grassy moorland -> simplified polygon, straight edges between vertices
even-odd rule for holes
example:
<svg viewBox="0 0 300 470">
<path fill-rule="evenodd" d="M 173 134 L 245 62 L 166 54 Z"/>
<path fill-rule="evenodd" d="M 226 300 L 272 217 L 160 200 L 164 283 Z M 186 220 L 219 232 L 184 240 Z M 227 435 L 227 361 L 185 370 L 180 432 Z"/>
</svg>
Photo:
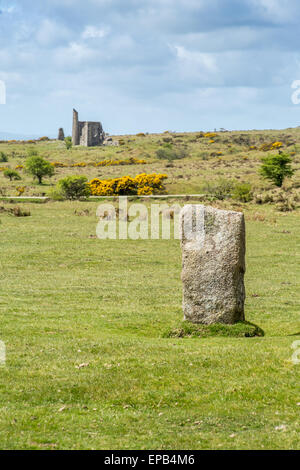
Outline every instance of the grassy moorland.
<svg viewBox="0 0 300 470">
<path fill-rule="evenodd" d="M 164 173 L 168 175 L 166 187 L 169 194 L 197 194 L 205 192 L 205 183 L 221 178 L 232 180 L 237 183 L 250 183 L 256 191 L 269 189 L 273 186 L 260 178 L 257 171 L 261 163 L 261 158 L 269 153 L 262 150 L 262 146 L 275 142 L 282 142 L 282 151 L 291 153 L 296 172 L 290 184 L 300 185 L 300 128 L 281 131 L 265 131 L 231 132 L 218 133 L 213 138 L 205 137 L 200 133 L 186 133 L 180 134 L 170 133 L 139 136 L 120 136 L 115 138 L 121 143 L 118 147 L 99 147 L 89 148 L 77 147 L 67 150 L 64 143 L 55 141 L 31 143 L 14 142 L 6 143 L 0 143 L 0 149 L 7 157 L 9 161 L 0 163 L 0 186 L 2 195 L 13 196 L 17 194 L 16 188 L 21 186 L 25 188 L 24 196 L 36 196 L 47 195 L 57 181 L 67 175 L 85 175 L 90 179 L 97 177 L 107 179 L 128 175 L 133 177 L 141 173 Z M 17 169 L 22 180 L 11 182 L 3 177 L 3 170 L 7 168 L 14 169 L 20 165 L 24 166 L 28 153 L 32 149 L 53 163 L 59 162 L 69 166 L 65 168 L 56 168 L 54 176 L 50 179 L 45 179 L 43 185 L 39 185 L 22 169 Z M 91 165 L 104 160 L 126 160 L 131 157 L 146 160 L 146 165 L 125 165 L 97 167 Z M 170 161 L 157 159 L 157 150 L 170 148 L 180 155 L 186 155 L 185 158 Z M 70 166 L 81 163 L 86 166 L 74 167 Z"/>
<path fill-rule="evenodd" d="M 0 448 L 6 449 L 299 449 L 299 366 L 292 363 L 292 343 L 300 338 L 300 310 L 299 209 L 281 212 L 275 204 L 244 203 L 226 200 L 213 202 L 219 207 L 232 207 L 245 212 L 247 228 L 246 318 L 264 329 L 265 337 L 247 338 L 214 337 L 202 338 L 165 338 L 163 333 L 181 323 L 181 257 L 178 240 L 131 240 L 117 241 L 95 239 L 97 202 L 49 202 L 45 204 L 21 204 L 21 208 L 32 213 L 30 217 L 15 217 L 5 210 L 16 205 L 1 201 L 0 222 L 0 339 L 5 342 L 7 350 L 6 366 L 0 369 Z M 100 173 L 103 178 L 163 170 L 170 175 L 168 193 L 200 192 L 206 179 L 213 182 L 220 176 L 250 183 L 261 192 L 272 186 L 261 180 L 257 172 L 262 152 L 254 150 L 236 152 L 202 159 L 200 152 L 210 152 L 215 143 L 187 142 L 187 147 L 195 150 L 188 157 L 171 163 L 157 160 L 154 153 L 166 135 L 125 138 L 132 141 L 123 146 L 109 149 L 74 149 L 68 152 L 58 143 L 35 144 L 50 161 L 98 161 L 108 157 L 109 152 L 125 152 L 117 158 L 128 158 L 128 153 L 150 160 L 146 166 L 58 169 L 51 185 L 64 174 L 78 173 L 93 177 Z M 298 188 L 300 130 L 279 131 L 242 133 L 256 140 L 261 133 L 266 140 L 276 141 L 286 133 L 294 139 L 296 173 L 285 191 Z M 47 192 L 49 181 L 41 188 L 22 172 L 28 195 Z M 26 144 L 0 144 L 0 152 L 26 152 Z M 0 175 L 2 191 L 11 196 L 12 185 Z M 220 134 L 219 149 L 224 144 L 223 139 L 237 137 L 238 133 Z M 5 165 L 18 165 L 22 158 L 14 154 Z M 195 140 L 192 133 L 177 139 Z"/>
</svg>

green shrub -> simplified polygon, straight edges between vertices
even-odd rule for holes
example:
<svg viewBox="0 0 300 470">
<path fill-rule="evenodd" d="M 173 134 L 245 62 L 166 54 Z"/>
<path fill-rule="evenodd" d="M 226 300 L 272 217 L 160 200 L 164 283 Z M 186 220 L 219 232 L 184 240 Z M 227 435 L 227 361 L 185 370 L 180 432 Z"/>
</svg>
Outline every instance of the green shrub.
<svg viewBox="0 0 300 470">
<path fill-rule="evenodd" d="M 204 160 L 208 160 L 210 155 L 209 152 L 205 151 L 203 151 L 199 153 L 198 156 L 200 159 Z"/>
<path fill-rule="evenodd" d="M 31 212 L 29 210 L 25 210 L 21 208 L 18 206 L 17 206 L 12 209 L 11 210 L 11 214 L 15 216 L 16 217 L 29 217 L 31 216 Z"/>
<path fill-rule="evenodd" d="M 234 187 L 234 185 L 232 181 L 221 178 L 220 179 L 214 182 L 208 182 L 204 184 L 203 190 L 214 198 L 219 200 L 223 200 L 231 196 L 232 191 Z"/>
<path fill-rule="evenodd" d="M 37 178 L 39 184 L 42 184 L 42 179 L 47 176 L 51 178 L 54 174 L 54 167 L 51 165 L 52 164 L 40 156 L 36 155 L 34 155 L 32 156 L 26 160 L 25 167 L 26 167 L 26 171 L 30 174 L 35 178 Z"/>
<path fill-rule="evenodd" d="M 57 189 L 60 193 L 63 198 L 72 200 L 85 199 L 90 196 L 91 192 L 88 182 L 87 178 L 84 176 L 68 176 L 58 182 Z"/>
<path fill-rule="evenodd" d="M 6 154 L 4 152 L 0 152 L 0 162 L 8 162 L 8 158 Z"/>
<path fill-rule="evenodd" d="M 14 170 L 8 169 L 4 171 L 4 177 L 5 177 L 11 180 L 9 181 L 17 180 L 21 180 L 21 178 L 18 172 Z"/>
<path fill-rule="evenodd" d="M 64 140 L 67 150 L 70 150 L 71 149 L 73 145 L 72 141 L 72 137 L 68 136 L 67 138 L 66 136 Z"/>
<path fill-rule="evenodd" d="M 65 198 L 60 187 L 57 184 L 57 186 L 51 189 L 48 194 L 49 198 L 55 201 L 64 201 L 65 199 Z"/>
<path fill-rule="evenodd" d="M 246 203 L 251 201 L 253 198 L 252 188 L 250 184 L 246 183 L 240 183 L 236 185 L 235 186 L 232 195 L 233 199 Z"/>
<path fill-rule="evenodd" d="M 235 147 L 231 147 L 230 149 L 229 147 L 228 153 L 230 154 L 234 154 L 239 153 L 239 149 L 238 149 Z"/>
<path fill-rule="evenodd" d="M 296 209 L 297 205 L 297 201 L 292 197 L 288 197 L 287 199 L 277 204 L 276 205 L 276 209 L 281 212 L 290 212 Z"/>
<path fill-rule="evenodd" d="M 29 157 L 36 156 L 38 155 L 38 151 L 37 150 L 33 148 L 29 148 L 27 151 L 27 156 Z"/>
<path fill-rule="evenodd" d="M 298 191 L 294 189 L 288 191 L 281 188 L 274 188 L 274 189 L 260 193 L 254 194 L 254 202 L 257 204 L 266 204 L 275 203 L 278 210 L 283 211 L 290 211 L 295 209 L 298 205 L 300 200 L 300 196 Z"/>
<path fill-rule="evenodd" d="M 276 155 L 269 155 L 266 157 L 262 158 L 262 165 L 260 169 L 260 173 L 264 178 L 269 180 L 273 182 L 277 187 L 281 187 L 285 178 L 290 177 L 294 174 L 294 170 L 292 169 L 291 164 L 292 160 L 288 154 L 281 153 Z"/>
<path fill-rule="evenodd" d="M 159 148 L 156 152 L 156 157 L 159 159 L 165 159 L 170 161 L 173 160 L 182 159 L 186 157 L 187 156 L 187 152 L 184 148 L 180 148 L 174 149 L 172 145 L 173 144 L 166 143 L 163 147 Z"/>
<path fill-rule="evenodd" d="M 31 216 L 31 215 L 30 211 L 26 210 L 24 210 L 18 206 L 16 206 L 12 208 L 6 208 L 2 206 L 0 208 L 0 213 L 3 212 L 16 217 L 27 217 Z"/>
</svg>

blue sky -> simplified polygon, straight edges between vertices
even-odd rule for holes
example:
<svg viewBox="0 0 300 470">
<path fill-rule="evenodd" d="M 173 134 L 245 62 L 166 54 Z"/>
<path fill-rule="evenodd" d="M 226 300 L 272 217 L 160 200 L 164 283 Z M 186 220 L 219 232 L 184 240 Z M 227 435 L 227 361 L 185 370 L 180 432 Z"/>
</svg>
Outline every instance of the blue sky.
<svg viewBox="0 0 300 470">
<path fill-rule="evenodd" d="M 300 105 L 291 104 L 292 82 L 300 79 L 300 0 L 182 0 L 42 0 L 0 1 L 0 79 L 5 81 L 7 89 L 7 105 L 0 105 L 0 131 L 16 133 L 56 136 L 58 127 L 64 127 L 66 134 L 71 132 L 72 107 L 77 107 L 81 120 L 101 120 L 106 131 L 112 134 L 119 133 L 208 130 L 223 127 L 230 129 L 279 128 L 294 127 L 300 124 Z"/>
</svg>

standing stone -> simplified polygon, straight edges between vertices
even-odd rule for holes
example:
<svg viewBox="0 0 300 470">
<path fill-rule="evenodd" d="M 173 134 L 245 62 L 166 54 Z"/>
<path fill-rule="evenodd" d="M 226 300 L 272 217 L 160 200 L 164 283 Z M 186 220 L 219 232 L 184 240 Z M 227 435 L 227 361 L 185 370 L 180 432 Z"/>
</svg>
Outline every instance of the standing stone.
<svg viewBox="0 0 300 470">
<path fill-rule="evenodd" d="M 63 141 L 64 141 L 64 139 L 65 137 L 63 128 L 60 128 L 58 132 L 58 140 Z"/>
<path fill-rule="evenodd" d="M 183 307 L 185 320 L 195 323 L 208 324 L 218 323 L 231 324 L 245 320 L 244 313 L 245 291 L 244 285 L 245 263 L 245 223 L 243 214 L 238 212 L 221 210 L 201 205 L 185 205 L 181 212 L 183 263 L 182 279 L 183 283 Z"/>
</svg>

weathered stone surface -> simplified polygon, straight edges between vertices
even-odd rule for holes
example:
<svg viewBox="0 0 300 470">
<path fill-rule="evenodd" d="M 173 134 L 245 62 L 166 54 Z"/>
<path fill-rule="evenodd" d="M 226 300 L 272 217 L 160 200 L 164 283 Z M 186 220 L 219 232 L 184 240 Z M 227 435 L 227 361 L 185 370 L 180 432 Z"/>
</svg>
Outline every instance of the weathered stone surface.
<svg viewBox="0 0 300 470">
<path fill-rule="evenodd" d="M 103 141 L 103 145 L 106 146 L 119 146 L 119 141 L 115 141 L 111 138 L 107 138 Z"/>
<path fill-rule="evenodd" d="M 201 205 L 185 205 L 181 212 L 183 263 L 182 277 L 183 285 L 183 307 L 185 319 L 191 322 L 206 324 L 218 323 L 231 324 L 244 320 L 244 311 L 245 291 L 244 284 L 245 262 L 245 225 L 243 213 L 221 210 Z M 193 227 L 193 231 L 188 234 L 190 228 Z M 196 220 L 199 224 L 195 230 Z M 196 211 L 200 217 L 196 219 Z"/>
<path fill-rule="evenodd" d="M 58 132 L 58 140 L 63 141 L 64 141 L 64 139 L 65 137 L 63 128 L 60 128 Z"/>
<path fill-rule="evenodd" d="M 78 112 L 73 108 L 73 118 L 72 137 L 72 141 L 74 146 L 78 145 L 85 146 L 97 146 L 102 144 L 104 140 L 105 136 L 101 122 L 79 121 L 78 118 Z"/>
</svg>

